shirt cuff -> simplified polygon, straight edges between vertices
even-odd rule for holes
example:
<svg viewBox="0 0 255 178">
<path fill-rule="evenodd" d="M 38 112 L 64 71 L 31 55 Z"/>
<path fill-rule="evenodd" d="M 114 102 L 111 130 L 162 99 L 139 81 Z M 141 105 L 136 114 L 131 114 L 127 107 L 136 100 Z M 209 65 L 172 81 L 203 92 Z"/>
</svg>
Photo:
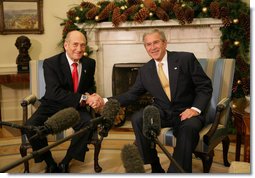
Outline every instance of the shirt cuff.
<svg viewBox="0 0 255 178">
<path fill-rule="evenodd" d="M 201 114 L 201 110 L 195 107 L 192 107 L 190 108 L 196 111 L 200 114 Z"/>
<path fill-rule="evenodd" d="M 109 100 L 107 98 L 103 98 L 104 102 L 104 104 Z"/>
</svg>

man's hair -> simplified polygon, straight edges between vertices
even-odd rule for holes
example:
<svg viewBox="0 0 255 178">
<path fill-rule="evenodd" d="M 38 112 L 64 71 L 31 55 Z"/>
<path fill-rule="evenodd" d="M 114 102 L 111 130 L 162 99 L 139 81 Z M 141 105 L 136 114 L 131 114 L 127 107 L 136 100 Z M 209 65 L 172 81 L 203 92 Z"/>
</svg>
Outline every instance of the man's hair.
<svg viewBox="0 0 255 178">
<path fill-rule="evenodd" d="M 145 37 L 150 34 L 157 33 L 159 34 L 162 41 L 167 41 L 166 37 L 164 32 L 158 29 L 154 29 L 149 32 L 145 32 L 143 36 L 143 42 L 145 38 Z"/>
</svg>

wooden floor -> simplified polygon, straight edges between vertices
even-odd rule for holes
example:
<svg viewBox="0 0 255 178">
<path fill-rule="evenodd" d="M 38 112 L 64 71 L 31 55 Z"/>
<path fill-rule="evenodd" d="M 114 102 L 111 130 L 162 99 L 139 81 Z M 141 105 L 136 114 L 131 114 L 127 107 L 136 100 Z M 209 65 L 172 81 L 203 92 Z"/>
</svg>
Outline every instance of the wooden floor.
<svg viewBox="0 0 255 178">
<path fill-rule="evenodd" d="M 102 173 L 125 173 L 125 170 L 122 164 L 121 157 L 120 159 L 121 150 L 125 144 L 129 144 L 133 143 L 134 139 L 134 135 L 132 129 L 122 128 L 116 128 L 111 130 L 107 138 L 104 139 L 100 153 L 99 162 L 103 169 Z M 20 133 L 18 130 L 10 128 L 4 126 L 4 127 L 0 129 L 0 168 L 4 167 L 8 165 L 21 158 L 19 153 L 20 137 Z M 85 162 L 72 161 L 70 167 L 70 173 L 86 173 L 90 174 L 95 173 L 93 166 L 93 156 L 94 150 L 92 146 L 89 146 L 90 151 L 86 153 Z M 224 167 L 222 157 L 222 149 L 220 144 L 215 150 L 214 161 L 210 173 L 219 173 L 224 174 L 228 173 L 228 167 Z M 69 141 L 68 141 L 52 149 L 54 158 L 58 163 L 65 156 L 66 150 L 69 145 Z M 35 173 L 43 173 L 45 168 L 45 163 L 39 163 L 35 164 L 33 160 L 30 160 L 30 172 Z M 193 162 L 193 173 L 202 173 L 202 164 L 200 159 L 194 157 Z M 159 153 L 160 160 L 163 168 L 167 170 L 169 163 L 168 158 L 164 155 L 160 149 L 158 149 Z M 231 143 L 228 158 L 229 158 L 229 162 L 234 161 L 235 143 Z M 7 171 L 9 173 L 23 173 L 23 164 Z M 146 165 L 145 166 L 146 173 L 151 173 L 150 166 Z M 172 153 L 172 148 L 168 147 L 167 149 Z"/>
</svg>

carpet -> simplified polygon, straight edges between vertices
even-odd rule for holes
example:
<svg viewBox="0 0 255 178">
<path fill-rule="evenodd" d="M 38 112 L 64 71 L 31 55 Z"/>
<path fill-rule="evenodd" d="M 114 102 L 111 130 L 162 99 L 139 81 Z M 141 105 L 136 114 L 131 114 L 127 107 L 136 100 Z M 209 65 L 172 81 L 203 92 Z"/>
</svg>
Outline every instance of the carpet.
<svg viewBox="0 0 255 178">
<path fill-rule="evenodd" d="M 120 158 L 121 150 L 125 144 L 132 144 L 135 138 L 133 132 L 128 131 L 123 131 L 116 129 L 109 133 L 108 137 L 104 139 L 99 157 L 99 164 L 103 169 L 102 173 L 121 174 L 126 172 L 122 164 L 121 157 Z M 17 160 L 21 158 L 19 152 L 20 138 L 13 138 L 11 139 L 4 139 L 0 140 L 0 168 L 10 164 Z M 70 172 L 75 173 L 94 174 L 95 172 L 93 168 L 94 163 L 93 159 L 94 150 L 92 146 L 88 146 L 90 150 L 86 153 L 85 162 L 81 162 L 73 160 L 70 165 Z M 221 144 L 215 150 L 215 154 L 213 163 L 211 168 L 210 173 L 219 174 L 227 174 L 229 169 L 223 165 L 222 150 Z M 69 141 L 68 141 L 52 149 L 52 152 L 55 160 L 58 162 L 65 156 L 66 149 L 69 145 Z M 39 163 L 35 164 L 33 160 L 29 160 L 30 168 L 30 173 L 43 173 L 45 168 L 46 167 L 44 163 Z M 203 172 L 202 167 L 202 163 L 200 159 L 193 157 L 193 173 L 199 174 Z M 166 171 L 169 165 L 169 160 L 160 149 L 158 149 L 159 153 L 160 160 L 163 167 Z M 229 162 L 234 161 L 234 156 L 235 144 L 231 143 L 228 156 Z M 23 173 L 23 164 L 22 164 L 6 172 L 14 174 L 19 173 Z M 151 171 L 149 165 L 144 165 L 146 173 L 150 173 Z M 172 148 L 168 147 L 167 149 L 172 153 Z"/>
</svg>

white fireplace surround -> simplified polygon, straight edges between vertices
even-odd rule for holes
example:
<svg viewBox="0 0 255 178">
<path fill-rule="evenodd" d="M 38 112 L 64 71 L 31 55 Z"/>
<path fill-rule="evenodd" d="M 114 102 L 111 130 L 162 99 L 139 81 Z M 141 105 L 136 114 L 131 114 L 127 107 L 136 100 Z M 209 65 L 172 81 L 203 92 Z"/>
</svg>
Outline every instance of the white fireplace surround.
<svg viewBox="0 0 255 178">
<path fill-rule="evenodd" d="M 181 25 L 175 20 L 171 20 L 168 22 L 164 22 L 160 20 L 150 21 L 145 21 L 144 23 L 140 24 L 129 22 L 124 23 L 117 28 L 113 27 L 111 22 L 107 22 L 99 23 L 93 27 L 84 26 L 84 24 L 78 24 L 80 28 L 84 28 L 87 32 L 89 45 L 93 50 L 92 58 L 96 59 L 97 63 L 96 73 L 97 91 L 102 97 L 112 96 L 112 71 L 114 63 L 141 63 L 146 62 L 151 59 L 147 54 L 143 44 L 142 37 L 145 31 L 149 31 L 155 27 L 164 31 L 166 35 L 168 43 L 168 50 L 173 51 L 186 51 L 193 52 L 197 58 L 216 58 L 220 57 L 220 42 L 221 33 L 219 29 L 222 25 L 221 20 L 209 18 L 202 18 L 200 19 L 194 19 L 192 24 L 185 25 Z"/>
</svg>

